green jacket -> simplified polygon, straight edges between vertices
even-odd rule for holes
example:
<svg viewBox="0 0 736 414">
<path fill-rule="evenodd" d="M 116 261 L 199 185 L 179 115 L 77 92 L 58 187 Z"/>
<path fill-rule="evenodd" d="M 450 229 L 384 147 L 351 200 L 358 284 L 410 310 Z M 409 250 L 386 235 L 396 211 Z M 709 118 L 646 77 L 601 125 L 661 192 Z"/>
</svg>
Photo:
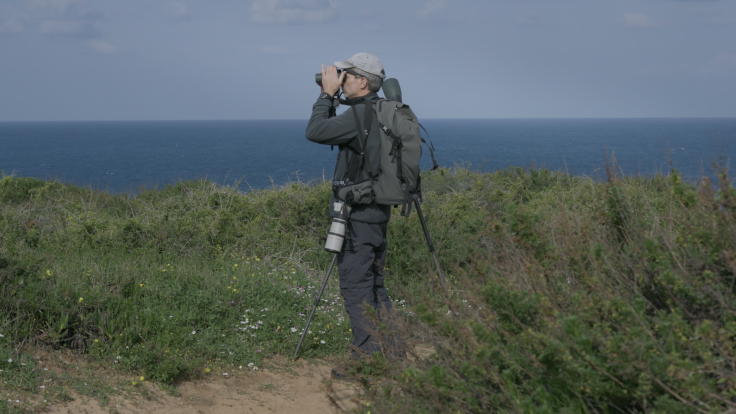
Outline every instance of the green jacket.
<svg viewBox="0 0 736 414">
<path fill-rule="evenodd" d="M 336 146 L 339 148 L 333 180 L 340 180 L 346 173 L 352 159 L 356 156 L 347 146 L 359 136 L 353 110 L 349 109 L 335 117 L 329 118 L 329 112 L 333 104 L 331 100 L 325 99 L 318 99 L 313 106 L 313 111 L 306 130 L 306 139 L 320 144 Z M 390 217 L 390 206 L 373 204 L 365 205 L 353 205 L 350 215 L 351 220 L 370 223 L 380 223 L 388 221 Z M 374 116 L 365 148 L 374 178 L 378 175 L 381 157 L 380 150 L 380 136 L 377 118 Z M 360 103 L 355 105 L 361 125 L 365 127 L 364 122 L 365 104 Z M 365 96 L 366 100 L 377 97 L 377 93 L 371 93 Z M 360 178 L 367 179 L 365 172 L 361 171 Z M 331 205 L 336 200 L 333 194 Z M 333 209 L 329 211 L 334 214 Z"/>
</svg>

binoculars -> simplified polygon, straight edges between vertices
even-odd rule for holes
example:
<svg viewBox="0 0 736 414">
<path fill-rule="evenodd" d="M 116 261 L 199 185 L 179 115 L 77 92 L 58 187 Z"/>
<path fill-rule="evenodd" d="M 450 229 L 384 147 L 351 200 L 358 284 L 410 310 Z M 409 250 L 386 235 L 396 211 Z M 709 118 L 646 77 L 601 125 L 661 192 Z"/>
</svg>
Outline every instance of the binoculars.
<svg viewBox="0 0 736 414">
<path fill-rule="evenodd" d="M 315 82 L 319 85 L 321 86 L 322 84 L 322 75 L 321 73 L 317 73 L 315 76 Z M 341 73 L 341 69 L 337 69 L 337 73 L 338 77 L 339 77 Z"/>
</svg>

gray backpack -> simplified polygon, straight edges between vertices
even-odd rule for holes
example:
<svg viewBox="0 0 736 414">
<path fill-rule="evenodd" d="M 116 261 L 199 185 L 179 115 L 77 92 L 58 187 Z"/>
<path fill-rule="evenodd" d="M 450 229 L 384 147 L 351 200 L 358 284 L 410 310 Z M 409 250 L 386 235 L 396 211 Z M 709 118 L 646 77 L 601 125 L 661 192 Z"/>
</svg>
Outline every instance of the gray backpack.
<svg viewBox="0 0 736 414">
<path fill-rule="evenodd" d="M 409 106 L 399 101 L 380 99 L 373 101 L 373 111 L 366 111 L 366 127 L 370 128 L 371 120 L 371 112 L 375 113 L 380 129 L 380 167 L 376 179 L 370 170 L 370 164 L 367 159 L 363 159 L 363 166 L 370 180 L 356 185 L 354 190 L 344 189 L 353 192 L 352 199 L 356 200 L 360 198 L 357 193 L 364 194 L 373 193 L 374 197 L 362 198 L 367 199 L 373 198 L 377 204 L 402 206 L 401 215 L 406 217 L 411 213 L 412 203 L 416 197 L 421 201 L 420 168 L 419 164 L 422 152 L 422 142 L 426 143 L 420 133 L 420 125 L 416 116 Z M 363 151 L 368 131 L 361 127 L 358 120 L 357 111 L 353 105 L 355 117 L 359 132 L 359 148 Z M 434 147 L 427 144 L 433 163 L 433 170 L 438 167 L 433 154 Z"/>
</svg>

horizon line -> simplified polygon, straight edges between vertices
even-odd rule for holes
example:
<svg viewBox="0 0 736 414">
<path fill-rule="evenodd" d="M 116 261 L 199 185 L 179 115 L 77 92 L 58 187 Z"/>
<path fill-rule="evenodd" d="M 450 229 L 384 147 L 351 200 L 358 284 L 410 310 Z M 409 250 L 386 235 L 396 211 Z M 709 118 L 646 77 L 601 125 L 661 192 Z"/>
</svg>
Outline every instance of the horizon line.
<svg viewBox="0 0 736 414">
<path fill-rule="evenodd" d="M 47 123 L 80 122 L 156 122 L 231 122 L 254 121 L 295 121 L 308 122 L 309 118 L 244 118 L 242 119 L 113 119 L 91 120 L 78 119 L 64 120 L 0 120 L 0 123 Z M 728 120 L 732 119 L 736 120 L 736 116 L 727 117 L 725 116 L 661 116 L 643 117 L 630 116 L 626 117 L 499 117 L 477 118 L 422 118 L 422 120 L 445 120 L 449 121 L 462 120 L 468 121 L 477 120 L 615 120 L 634 119 L 638 120 L 655 119 L 665 119 L 669 120 L 682 119 L 719 119 Z"/>
</svg>

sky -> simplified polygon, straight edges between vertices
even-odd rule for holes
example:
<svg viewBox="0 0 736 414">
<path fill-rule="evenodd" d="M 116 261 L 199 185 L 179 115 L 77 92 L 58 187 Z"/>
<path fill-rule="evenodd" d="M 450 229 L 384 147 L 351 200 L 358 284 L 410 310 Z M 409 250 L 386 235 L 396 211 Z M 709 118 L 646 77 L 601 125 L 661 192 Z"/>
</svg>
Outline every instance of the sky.
<svg viewBox="0 0 736 414">
<path fill-rule="evenodd" d="M 313 80 L 321 65 L 347 59 L 357 52 L 370 52 L 381 58 L 388 77 L 399 79 L 405 100 L 420 118 L 582 118 L 637 117 L 736 117 L 736 0 L 374 0 L 366 2 L 339 0 L 0 0 L 0 121 L 147 120 L 307 119 L 320 90 Z"/>
</svg>

